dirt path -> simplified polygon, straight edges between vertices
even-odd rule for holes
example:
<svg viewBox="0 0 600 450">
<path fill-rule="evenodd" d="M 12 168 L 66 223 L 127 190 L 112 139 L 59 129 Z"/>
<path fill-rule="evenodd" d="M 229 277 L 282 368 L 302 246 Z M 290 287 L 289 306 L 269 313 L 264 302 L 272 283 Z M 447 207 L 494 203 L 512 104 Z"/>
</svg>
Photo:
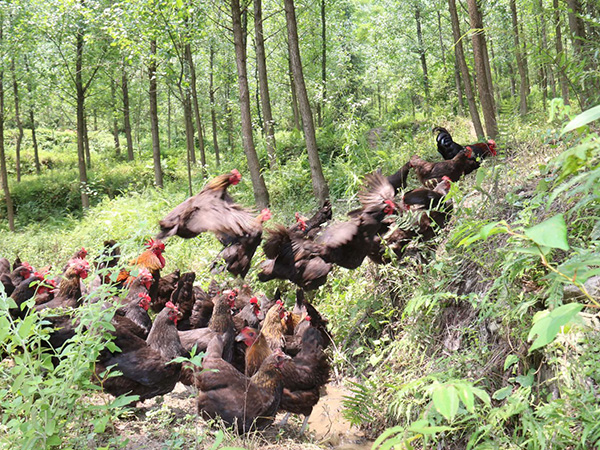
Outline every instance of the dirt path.
<svg viewBox="0 0 600 450">
<path fill-rule="evenodd" d="M 114 432 L 118 438 L 129 440 L 122 448 L 129 450 L 198 449 L 212 450 L 215 439 L 219 434 L 218 427 L 210 427 L 196 415 L 194 394 L 178 383 L 174 391 L 165 396 L 146 401 L 137 409 L 117 421 Z M 309 427 L 305 436 L 300 436 L 299 432 L 303 418 L 292 416 L 285 427 L 271 426 L 263 432 L 242 437 L 225 434 L 224 439 L 217 449 L 227 446 L 253 450 L 315 450 L 324 449 L 347 450 L 369 450 L 373 442 L 368 442 L 357 427 L 352 427 L 343 416 L 343 397 L 351 392 L 341 383 L 331 383 L 326 386 L 326 393 L 315 407 L 309 421 Z M 281 421 L 283 414 L 279 414 L 276 421 Z"/>
</svg>

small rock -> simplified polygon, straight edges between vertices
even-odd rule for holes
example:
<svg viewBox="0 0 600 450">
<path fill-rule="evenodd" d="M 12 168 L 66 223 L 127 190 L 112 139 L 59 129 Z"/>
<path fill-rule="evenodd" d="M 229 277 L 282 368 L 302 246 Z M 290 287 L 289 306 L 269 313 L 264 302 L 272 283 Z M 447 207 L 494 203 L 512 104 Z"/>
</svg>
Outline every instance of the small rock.
<svg viewBox="0 0 600 450">
<path fill-rule="evenodd" d="M 584 286 L 588 293 L 594 298 L 600 298 L 600 276 L 593 276 L 587 280 L 584 284 Z M 580 289 L 574 285 L 566 285 L 563 290 L 563 297 L 565 300 L 582 298 L 584 296 Z"/>
</svg>

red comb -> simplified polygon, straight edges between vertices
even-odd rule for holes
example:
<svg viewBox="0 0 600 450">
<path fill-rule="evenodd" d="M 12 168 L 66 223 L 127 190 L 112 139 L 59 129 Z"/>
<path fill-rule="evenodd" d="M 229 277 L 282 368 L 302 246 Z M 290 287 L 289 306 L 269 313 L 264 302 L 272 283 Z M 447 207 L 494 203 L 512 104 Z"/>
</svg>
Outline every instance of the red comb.
<svg viewBox="0 0 600 450">
<path fill-rule="evenodd" d="M 252 297 L 250 300 L 251 305 L 252 304 L 256 304 L 258 303 L 258 299 L 256 297 Z"/>
<path fill-rule="evenodd" d="M 170 301 L 168 301 L 165 306 L 168 308 L 170 308 L 176 311 L 178 311 L 178 309 L 176 305 L 175 305 Z"/>
<path fill-rule="evenodd" d="M 311 317 L 307 315 L 305 318 L 305 320 L 310 322 L 311 321 Z"/>
<path fill-rule="evenodd" d="M 450 182 L 452 181 L 451 178 L 445 175 L 445 176 L 442 177 L 442 180 L 446 181 L 450 181 Z"/>
</svg>

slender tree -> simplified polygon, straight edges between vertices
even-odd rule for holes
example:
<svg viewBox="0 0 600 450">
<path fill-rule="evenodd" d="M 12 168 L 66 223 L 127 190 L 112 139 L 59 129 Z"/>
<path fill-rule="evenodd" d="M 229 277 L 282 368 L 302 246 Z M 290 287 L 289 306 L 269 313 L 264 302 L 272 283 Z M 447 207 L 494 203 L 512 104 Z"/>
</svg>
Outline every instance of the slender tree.
<svg viewBox="0 0 600 450">
<path fill-rule="evenodd" d="M 156 72 L 157 58 L 157 42 L 155 37 L 150 40 L 150 51 L 148 67 L 149 86 L 150 116 L 152 141 L 153 157 L 155 180 L 155 185 L 161 189 L 163 186 L 163 176 L 161 162 L 159 132 L 158 110 L 157 87 L 157 76 Z"/>
<path fill-rule="evenodd" d="M 512 22 L 512 29 L 515 46 L 515 53 L 517 65 L 520 77 L 520 114 L 523 115 L 527 114 L 528 107 L 527 102 L 527 98 L 529 94 L 529 85 L 527 75 L 527 70 L 525 60 L 525 55 L 521 53 L 520 39 L 519 32 L 517 10 L 515 0 L 510 0 L 510 6 Z"/>
<path fill-rule="evenodd" d="M 293 0 L 284 0 L 290 58 L 296 92 L 298 98 L 308 156 L 311 173 L 314 194 L 322 204 L 329 196 L 329 191 L 328 186 L 323 174 L 317 146 L 313 118 L 304 80 L 302 65 L 300 56 L 295 8 Z"/>
<path fill-rule="evenodd" d="M 261 105 L 264 117 L 264 132 L 266 139 L 266 147 L 269 159 L 271 169 L 274 169 L 276 165 L 276 148 L 274 128 L 274 121 L 272 116 L 271 103 L 268 82 L 264 40 L 262 18 L 262 9 L 261 0 L 254 0 L 254 14 L 255 34 L 256 52 L 257 68 L 259 81 Z"/>
<path fill-rule="evenodd" d="M 561 22 L 561 17 L 559 7 L 558 0 L 553 0 L 555 35 L 556 57 L 556 65 L 562 97 L 565 104 L 570 104 L 568 82 L 565 70 L 566 62 L 566 55 L 563 49 Z"/>
<path fill-rule="evenodd" d="M 214 59 L 215 53 L 213 44 L 211 42 L 209 53 L 209 97 L 211 113 L 211 119 L 213 142 L 213 146 L 215 154 L 216 166 L 219 167 L 220 165 L 220 154 L 218 140 L 218 133 L 216 113 L 215 102 L 214 75 Z"/>
<path fill-rule="evenodd" d="M 269 195 L 264 180 L 260 171 L 260 165 L 254 144 L 252 129 L 250 106 L 250 100 L 247 75 L 245 44 L 239 0 L 231 0 L 231 7 L 234 42 L 239 89 L 241 119 L 242 127 L 242 141 L 247 160 L 252 182 L 256 205 L 263 208 L 269 205 Z"/>
<path fill-rule="evenodd" d="M 110 84 L 111 86 L 112 122 L 112 127 L 113 137 L 115 149 L 115 154 L 119 157 L 121 152 L 120 147 L 119 133 L 118 118 L 118 111 L 119 109 L 117 105 L 116 94 L 116 83 L 113 77 L 111 76 Z"/>
<path fill-rule="evenodd" d="M 485 36 L 483 24 L 477 0 L 467 0 L 471 29 L 473 30 L 472 39 L 475 64 L 475 69 L 477 76 L 477 85 L 486 127 L 487 135 L 492 138 L 496 138 L 498 132 L 493 94 L 493 89 L 489 67 L 489 60 L 487 56 L 487 48 L 485 42 Z M 488 64 L 486 68 L 486 60 Z"/>
<path fill-rule="evenodd" d="M 318 126 L 323 127 L 323 119 L 326 99 L 327 97 L 327 62 L 326 17 L 326 0 L 321 0 L 321 51 L 321 96 L 320 100 L 317 104 L 318 108 Z"/>
<path fill-rule="evenodd" d="M 16 174 L 17 182 L 21 182 L 21 147 L 24 134 L 23 127 L 20 115 L 20 108 L 18 84 L 14 56 L 11 59 L 11 63 L 12 81 L 14 101 L 15 113 L 15 120 L 17 127 L 17 135 L 15 148 L 16 156 Z"/>
<path fill-rule="evenodd" d="M 36 174 L 41 174 L 41 168 L 39 156 L 39 150 L 37 138 L 36 134 L 35 119 L 34 107 L 35 103 L 34 98 L 34 88 L 32 79 L 33 77 L 29 67 L 27 56 L 25 54 L 25 67 L 27 75 L 27 86 L 29 97 L 29 123 L 31 130 L 33 149 L 34 147 L 34 159 L 36 170 Z"/>
<path fill-rule="evenodd" d="M 206 176 L 206 157 L 204 137 L 204 128 L 201 116 L 197 89 L 196 72 L 191 49 L 191 45 L 188 41 L 185 46 L 185 54 L 188 62 L 190 74 L 190 86 L 194 112 L 194 114 L 198 136 L 198 141 L 203 178 Z"/>
<path fill-rule="evenodd" d="M 421 22 L 421 14 L 420 5 L 417 3 L 415 3 L 415 10 L 414 8 L 416 25 L 417 37 L 417 44 L 418 46 L 417 51 L 419 55 L 420 60 L 423 73 L 423 84 L 428 110 L 429 108 L 429 77 L 424 44 L 423 37 Z"/>
<path fill-rule="evenodd" d="M 133 161 L 134 157 L 132 131 L 130 119 L 130 106 L 129 95 L 128 80 L 126 60 L 123 57 L 122 68 L 121 86 L 123 99 L 123 122 L 127 145 L 127 157 L 128 161 Z"/>
<path fill-rule="evenodd" d="M 85 156 L 85 90 L 82 73 L 83 69 L 84 30 L 83 26 L 80 22 L 76 29 L 76 63 L 75 78 L 77 113 L 77 146 L 78 158 L 79 178 L 81 194 L 82 208 L 89 208 L 89 199 L 87 187 L 88 182 Z M 81 7 L 83 7 L 84 0 L 80 0 Z"/>
<path fill-rule="evenodd" d="M 4 71 L 0 65 L 0 176 L 7 209 L 7 216 L 9 228 L 10 231 L 15 231 L 13 203 L 9 187 L 5 153 L 4 138 L 5 109 L 4 108 L 4 90 L 3 83 Z M 0 45 L 3 41 L 3 27 L 4 17 L 2 12 L 0 12 Z"/>
<path fill-rule="evenodd" d="M 476 103 L 474 94 L 471 83 L 471 79 L 465 57 L 462 42 L 462 35 L 458 18 L 455 0 L 448 0 L 449 11 L 450 13 L 455 52 L 455 57 L 461 74 L 470 114 L 472 120 L 474 125 L 475 131 L 478 136 L 484 136 L 484 133 Z"/>
</svg>

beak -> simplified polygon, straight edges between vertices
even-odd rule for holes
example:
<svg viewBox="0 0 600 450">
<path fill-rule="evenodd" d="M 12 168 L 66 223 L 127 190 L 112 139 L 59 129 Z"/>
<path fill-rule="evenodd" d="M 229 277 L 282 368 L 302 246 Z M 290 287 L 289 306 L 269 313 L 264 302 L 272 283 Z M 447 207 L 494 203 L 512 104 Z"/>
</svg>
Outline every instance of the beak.
<svg viewBox="0 0 600 450">
<path fill-rule="evenodd" d="M 245 340 L 245 338 L 241 333 L 235 336 L 235 341 L 237 342 L 241 342 Z"/>
</svg>

